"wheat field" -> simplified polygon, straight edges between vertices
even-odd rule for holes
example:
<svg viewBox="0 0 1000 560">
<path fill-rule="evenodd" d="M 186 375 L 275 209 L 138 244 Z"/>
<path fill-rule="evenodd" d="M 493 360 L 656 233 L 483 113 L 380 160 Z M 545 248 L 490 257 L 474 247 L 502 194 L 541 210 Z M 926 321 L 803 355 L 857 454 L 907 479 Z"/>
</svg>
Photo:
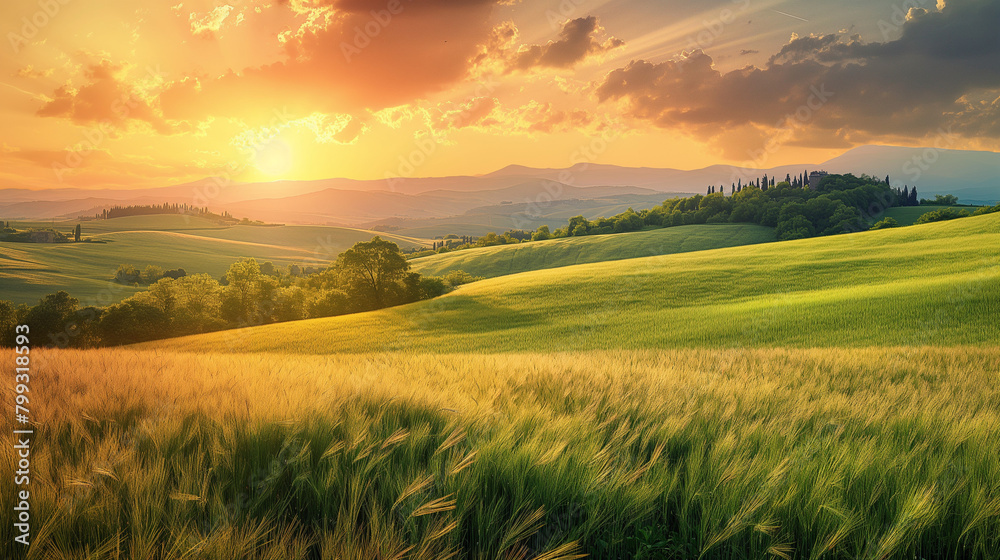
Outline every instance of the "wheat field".
<svg viewBox="0 0 1000 560">
<path fill-rule="evenodd" d="M 309 356 L 277 354 L 198 354 L 132 350 L 36 351 L 32 398 L 38 435 L 32 454 L 34 539 L 28 558 L 149 559 L 493 559 L 642 558 L 785 559 L 996 558 L 1000 551 L 1000 351 L 997 347 L 607 351 L 489 355 L 392 353 Z M 3 417 L 3 470 L 14 470 L 10 418 Z M 12 476 L 3 476 L 0 509 L 11 512 Z M 5 543 L 13 538 L 10 522 L 0 528 Z M 12 407 L 13 393 L 4 390 L 2 407 Z"/>
</svg>

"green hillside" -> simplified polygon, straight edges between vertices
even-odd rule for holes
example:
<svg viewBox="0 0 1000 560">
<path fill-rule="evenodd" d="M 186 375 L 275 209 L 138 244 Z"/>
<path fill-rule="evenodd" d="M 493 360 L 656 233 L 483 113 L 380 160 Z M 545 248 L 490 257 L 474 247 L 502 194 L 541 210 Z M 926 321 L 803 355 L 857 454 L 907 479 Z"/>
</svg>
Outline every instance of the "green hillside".
<svg viewBox="0 0 1000 560">
<path fill-rule="evenodd" d="M 582 265 L 523 273 L 476 282 L 439 299 L 372 313 L 291 323 L 156 342 L 145 347 L 197 351 L 265 351 L 310 354 L 396 350 L 427 352 L 503 352 L 694 347 L 795 347 L 950 345 L 995 343 L 1000 337 L 1000 214 L 918 226 L 845 235 Z"/>
<path fill-rule="evenodd" d="M 129 217 L 83 223 L 83 236 L 101 243 L 36 244 L 24 243 L 0 243 L 0 299 L 23 303 L 34 303 L 42 296 L 64 289 L 87 305 L 107 305 L 130 295 L 139 289 L 108 282 L 119 264 L 131 264 L 140 268 L 153 264 L 166 269 L 183 268 L 189 273 L 207 273 L 219 278 L 238 259 L 248 257 L 271 261 L 278 265 L 325 266 L 341 252 L 359 241 L 366 241 L 376 234 L 369 231 L 323 226 L 220 226 L 203 218 L 169 215 Z M 422 246 L 423 240 L 389 234 L 379 234 L 406 248 Z M 54 224 L 56 229 L 71 232 L 74 224 Z M 44 227 L 54 227 L 49 224 L 32 224 Z M 19 222 L 16 227 L 27 227 Z"/>
<path fill-rule="evenodd" d="M 775 241 L 774 229 L 750 224 L 720 224 L 715 225 L 693 225 L 622 234 L 564 238 L 516 245 L 478 248 L 424 257 L 411 261 L 414 270 L 427 275 L 443 275 L 454 270 L 462 270 L 476 276 L 493 277 L 523 272 L 582 264 L 688 252 Z"/>
</svg>

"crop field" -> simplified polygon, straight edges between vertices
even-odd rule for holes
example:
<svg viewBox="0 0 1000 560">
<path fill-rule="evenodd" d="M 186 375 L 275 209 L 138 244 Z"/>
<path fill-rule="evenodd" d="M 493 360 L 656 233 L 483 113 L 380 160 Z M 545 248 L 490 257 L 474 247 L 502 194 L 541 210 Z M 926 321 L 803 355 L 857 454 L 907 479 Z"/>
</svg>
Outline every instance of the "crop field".
<svg viewBox="0 0 1000 560">
<path fill-rule="evenodd" d="M 444 275 L 453 270 L 462 270 L 475 276 L 491 277 L 572 265 L 696 251 L 769 242 L 775 240 L 774 229 L 750 224 L 719 224 L 681 226 L 632 233 L 563 238 L 525 244 L 479 248 L 434 255 L 411 260 L 413 270 L 429 275 Z"/>
<path fill-rule="evenodd" d="M 201 352 L 222 350 L 306 354 L 400 350 L 420 352 L 497 352 L 564 351 L 693 347 L 715 348 L 752 347 L 851 347 L 994 344 L 1000 336 L 1000 217 L 996 214 L 925 225 L 845 235 L 581 265 L 504 276 L 470 284 L 438 299 L 369 313 L 273 325 L 151 343 L 150 347 Z"/>
<path fill-rule="evenodd" d="M 806 558 L 825 559 L 996 558 L 1000 553 L 1000 348 L 940 348 L 671 350 L 504 354 L 359 353 L 330 356 L 199 354 L 133 350 L 43 351 L 35 355 L 38 436 L 32 451 L 32 496 L 37 536 L 28 558 L 383 559 L 496 558 L 707 559 Z M 3 418 L 2 469 L 12 472 L 15 462 L 9 415 Z M 0 506 L 11 511 L 12 477 L 1 478 Z M 4 391 L 2 406 L 12 408 L 12 393 Z M 7 522 L 0 535 L 10 543 L 12 528 Z"/>
<path fill-rule="evenodd" d="M 367 231 L 321 226 L 221 226 L 197 217 L 156 215 L 83 222 L 83 237 L 100 243 L 64 243 L 60 244 L 0 243 L 0 298 L 22 303 L 36 303 L 38 299 L 58 290 L 65 290 L 88 305 L 109 305 L 143 289 L 109 283 L 119 264 L 131 264 L 141 269 L 148 265 L 155 265 L 165 269 L 183 268 L 189 273 L 207 273 L 215 277 L 222 276 L 232 263 L 244 257 L 251 257 L 278 265 L 327 266 L 339 253 L 360 241 L 367 241 L 377 233 Z M 406 248 L 423 246 L 423 240 L 386 234 L 380 234 Z M 56 224 L 54 228 L 70 233 L 75 224 L 64 226 Z M 49 224 L 18 224 L 18 228 L 30 226 L 50 227 Z"/>
</svg>

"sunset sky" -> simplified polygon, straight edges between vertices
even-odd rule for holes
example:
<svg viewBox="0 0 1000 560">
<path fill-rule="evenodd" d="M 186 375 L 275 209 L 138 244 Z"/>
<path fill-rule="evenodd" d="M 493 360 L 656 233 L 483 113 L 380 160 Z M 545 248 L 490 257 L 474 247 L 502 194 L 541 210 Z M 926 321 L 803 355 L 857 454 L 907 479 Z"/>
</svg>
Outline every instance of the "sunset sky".
<svg viewBox="0 0 1000 560">
<path fill-rule="evenodd" d="M 764 167 L 826 160 L 860 144 L 930 145 L 947 130 L 959 149 L 1000 150 L 1000 2 L 993 0 L 630 0 L 172 0 L 16 0 L 0 3 L 4 37 L 0 66 L 0 187 L 141 187 L 177 184 L 229 172 L 238 181 L 480 174 L 512 164 L 563 168 L 579 161 L 688 169 L 727 163 Z"/>
</svg>

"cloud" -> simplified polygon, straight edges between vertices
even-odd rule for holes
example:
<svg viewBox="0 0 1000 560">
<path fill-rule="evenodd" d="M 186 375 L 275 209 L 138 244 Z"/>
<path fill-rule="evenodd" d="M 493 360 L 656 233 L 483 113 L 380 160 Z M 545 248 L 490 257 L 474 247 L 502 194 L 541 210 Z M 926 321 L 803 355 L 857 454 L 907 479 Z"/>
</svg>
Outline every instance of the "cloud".
<svg viewBox="0 0 1000 560">
<path fill-rule="evenodd" d="M 174 126 L 166 122 L 154 107 L 151 99 L 144 95 L 135 87 L 124 80 L 125 67 L 106 60 L 88 65 L 84 73 L 84 77 L 87 83 L 78 89 L 66 84 L 56 89 L 51 99 L 40 108 L 36 114 L 43 117 L 67 118 L 76 124 L 83 125 L 95 124 L 114 130 L 123 130 L 128 128 L 130 121 L 141 121 L 147 123 L 157 132 L 168 134 L 177 131 Z"/>
<path fill-rule="evenodd" d="M 508 69 L 525 71 L 536 67 L 569 68 L 593 55 L 604 53 L 623 46 L 625 42 L 612 36 L 602 41 L 598 37 L 604 34 L 604 30 L 598 24 L 597 17 L 592 16 L 567 21 L 560 33 L 558 40 L 542 45 L 523 46 L 511 56 L 508 62 Z"/>
<path fill-rule="evenodd" d="M 762 67 L 750 66 L 724 74 L 715 69 L 712 57 L 699 51 L 681 60 L 656 63 L 640 60 L 612 71 L 595 85 L 599 102 L 619 104 L 628 116 L 649 122 L 658 127 L 677 129 L 716 143 L 737 128 L 746 139 L 754 138 L 753 128 L 771 137 L 778 130 L 788 135 L 787 143 L 806 145 L 825 137 L 833 144 L 856 143 L 885 137 L 923 139 L 949 127 L 970 139 L 986 133 L 1000 138 L 996 100 L 1000 92 L 1000 36 L 995 31 L 995 22 L 1000 20 L 1000 2 L 981 0 L 949 0 L 940 12 L 930 12 L 905 22 L 899 40 L 867 43 L 856 36 L 844 39 L 839 34 L 793 38 Z M 744 152 L 761 146 L 754 139 L 743 144 Z"/>
<path fill-rule="evenodd" d="M 53 73 L 55 69 L 36 70 L 32 65 L 28 65 L 19 69 L 16 73 L 17 77 L 38 78 L 45 78 L 50 77 Z"/>
<path fill-rule="evenodd" d="M 189 14 L 189 19 L 191 26 L 191 31 L 194 36 L 201 38 L 213 38 L 217 32 L 221 29 L 225 21 L 233 10 L 233 6 L 227 5 L 223 5 L 215 8 L 206 14 L 199 16 L 199 14 L 193 12 Z"/>
<path fill-rule="evenodd" d="M 286 0 L 271 8 L 300 14 L 298 26 L 279 35 L 278 40 L 285 59 L 270 65 L 231 70 L 221 75 L 190 75 L 168 85 L 159 97 L 166 118 L 178 120 L 200 120 L 209 116 L 234 116 L 244 119 L 268 119 L 273 110 L 282 109 L 299 116 L 320 113 L 359 113 L 403 105 L 445 89 L 468 76 L 471 60 L 493 29 L 490 20 L 493 7 L 502 0 L 432 0 L 412 3 L 402 0 Z"/>
<path fill-rule="evenodd" d="M 551 103 L 541 102 L 533 100 L 518 107 L 504 107 L 498 99 L 491 97 L 479 97 L 460 104 L 444 104 L 428 111 L 428 123 L 438 136 L 457 129 L 471 128 L 492 134 L 505 135 L 530 135 L 536 133 L 552 133 L 583 129 L 595 122 L 591 114 L 583 110 L 566 110 L 557 108 Z"/>
</svg>

